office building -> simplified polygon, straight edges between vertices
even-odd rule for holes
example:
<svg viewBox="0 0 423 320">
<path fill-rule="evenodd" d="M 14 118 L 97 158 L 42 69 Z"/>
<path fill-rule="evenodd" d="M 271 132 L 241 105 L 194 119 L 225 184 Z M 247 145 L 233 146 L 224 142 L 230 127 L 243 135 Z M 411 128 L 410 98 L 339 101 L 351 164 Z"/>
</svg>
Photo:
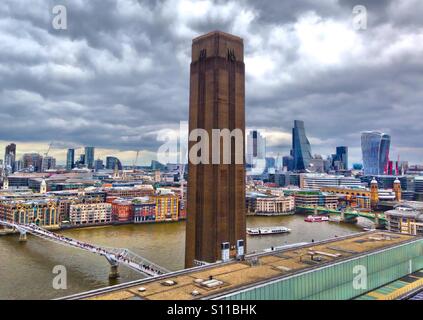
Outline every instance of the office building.
<svg viewBox="0 0 423 320">
<path fill-rule="evenodd" d="M 42 157 L 40 154 L 36 153 L 25 153 L 22 158 L 23 162 L 23 166 L 25 169 L 29 169 L 29 171 L 37 172 L 41 172 L 42 162 Z"/>
<path fill-rule="evenodd" d="M 259 215 L 282 215 L 293 214 L 295 211 L 295 204 L 294 197 L 290 196 L 271 196 L 259 194 L 248 194 L 246 201 L 247 211 L 254 214 Z"/>
<path fill-rule="evenodd" d="M 275 158 L 271 157 L 266 157 L 265 160 L 265 166 L 266 164 L 265 171 L 267 173 L 275 173 L 276 169 L 276 162 Z"/>
<path fill-rule="evenodd" d="M 312 159 L 310 159 L 308 171 L 315 173 L 324 173 L 325 171 L 325 160 L 324 160 L 320 157 L 316 157 Z"/>
<path fill-rule="evenodd" d="M 106 169 L 111 170 L 115 170 L 116 166 L 119 171 L 123 170 L 122 169 L 122 165 L 120 161 L 117 157 L 109 156 L 107 157 L 106 158 Z"/>
<path fill-rule="evenodd" d="M 337 171 L 344 170 L 348 170 L 348 147 L 344 146 L 340 146 L 336 148 L 336 154 L 332 155 L 332 168 Z"/>
<path fill-rule="evenodd" d="M 415 195 L 415 200 L 419 201 L 423 201 L 423 176 L 418 176 L 414 178 L 413 186 Z"/>
<path fill-rule="evenodd" d="M 247 152 L 246 160 L 248 165 L 254 166 L 255 162 L 258 160 L 264 160 L 266 156 L 266 141 L 259 131 L 255 130 L 251 130 L 253 131 L 250 131 L 247 137 L 247 148 L 246 152 Z"/>
<path fill-rule="evenodd" d="M 338 197 L 336 194 L 326 193 L 318 191 L 300 191 L 295 194 L 295 201 L 296 207 L 316 207 L 316 206 L 329 208 L 330 209 L 336 209 L 338 205 Z"/>
<path fill-rule="evenodd" d="M 373 131 L 369 131 L 365 132 L 362 132 L 361 139 L 361 143 L 363 162 L 364 175 L 382 175 L 387 173 L 389 157 L 390 143 L 391 139 L 389 135 L 384 133 Z"/>
<path fill-rule="evenodd" d="M 88 167 L 86 168 L 93 169 L 94 167 L 94 156 L 95 148 L 93 147 L 85 147 L 85 160 L 84 164 Z"/>
<path fill-rule="evenodd" d="M 304 171 L 309 168 L 310 162 L 312 158 L 311 146 L 305 132 L 304 122 L 300 120 L 294 120 L 294 127 L 292 130 L 292 155 L 294 159 L 294 170 L 299 171 Z"/>
<path fill-rule="evenodd" d="M 104 167 L 103 160 L 99 159 L 98 159 L 94 161 L 94 170 L 97 171 L 102 170 Z"/>
<path fill-rule="evenodd" d="M 288 171 L 293 171 L 294 169 L 294 160 L 293 156 L 289 155 L 290 156 L 284 156 L 283 159 L 283 168 L 287 170 Z"/>
<path fill-rule="evenodd" d="M 72 170 L 75 166 L 75 149 L 68 149 L 67 153 L 66 162 L 66 169 L 68 170 Z"/>
<path fill-rule="evenodd" d="M 16 144 L 12 143 L 8 145 L 7 145 L 5 149 L 4 167 L 12 172 L 16 171 L 15 170 L 16 152 Z"/>
<path fill-rule="evenodd" d="M 222 259 L 222 248 L 229 251 L 229 257 L 236 257 L 237 244 L 246 243 L 245 193 L 245 172 L 244 163 L 240 164 L 235 163 L 235 159 L 240 141 L 232 141 L 231 164 L 212 164 L 212 155 L 209 154 L 209 164 L 205 163 L 194 164 L 189 161 L 187 198 L 188 196 L 185 262 L 185 267 L 192 267 L 197 262 L 213 262 Z M 211 138 L 211 129 L 229 129 L 232 133 L 234 129 L 242 132 L 242 149 L 245 145 L 245 67 L 243 59 L 243 40 L 236 36 L 216 31 L 199 37 L 193 40 L 192 47 L 192 57 L 190 77 L 189 131 L 201 128 L 206 130 Z M 189 140 L 189 149 L 198 142 Z"/>
<path fill-rule="evenodd" d="M 361 187 L 365 185 L 361 180 L 353 177 L 348 177 L 337 175 L 319 174 L 315 174 L 309 173 L 311 174 L 300 174 L 300 184 L 301 188 L 314 189 L 319 189 L 323 187 L 332 186 L 357 187 Z"/>
<path fill-rule="evenodd" d="M 43 156 L 41 170 L 43 172 L 51 169 L 55 169 L 56 165 L 56 160 L 54 157 L 50 156 L 45 156 L 44 158 Z"/>
</svg>

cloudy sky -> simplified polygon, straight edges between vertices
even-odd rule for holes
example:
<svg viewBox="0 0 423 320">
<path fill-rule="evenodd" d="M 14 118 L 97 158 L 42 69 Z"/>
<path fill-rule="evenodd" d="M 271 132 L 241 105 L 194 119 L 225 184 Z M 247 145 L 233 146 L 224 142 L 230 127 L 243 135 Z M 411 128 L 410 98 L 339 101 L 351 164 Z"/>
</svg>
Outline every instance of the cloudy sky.
<svg viewBox="0 0 423 320">
<path fill-rule="evenodd" d="M 28 151 L 45 152 L 50 141 L 54 143 L 51 154 L 64 161 L 64 148 L 92 145 L 97 147 L 96 158 L 115 153 L 129 164 L 134 160 L 136 150 L 140 150 L 142 159 L 139 163 L 147 163 L 154 157 L 160 144 L 158 137 L 178 129 L 179 123 L 188 119 L 188 83 L 191 39 L 201 34 L 217 29 L 244 37 L 246 72 L 246 115 L 248 128 L 261 128 L 267 138 L 269 154 L 288 154 L 291 142 L 291 129 L 294 119 L 304 119 L 313 152 L 327 156 L 338 145 L 350 146 L 350 162 L 360 162 L 360 130 L 380 130 L 392 134 L 391 159 L 398 156 L 413 163 L 423 163 L 422 125 L 423 121 L 423 7 L 421 0 L 377 1 L 332 0 L 256 1 L 121 0 L 2 0 L 0 9 L 0 147 L 14 141 L 18 146 L 18 155 Z M 352 12 L 355 5 L 365 5 L 368 14 L 367 29 L 355 31 Z M 67 9 L 67 30 L 55 30 L 52 25 L 54 5 L 64 5 Z"/>
</svg>

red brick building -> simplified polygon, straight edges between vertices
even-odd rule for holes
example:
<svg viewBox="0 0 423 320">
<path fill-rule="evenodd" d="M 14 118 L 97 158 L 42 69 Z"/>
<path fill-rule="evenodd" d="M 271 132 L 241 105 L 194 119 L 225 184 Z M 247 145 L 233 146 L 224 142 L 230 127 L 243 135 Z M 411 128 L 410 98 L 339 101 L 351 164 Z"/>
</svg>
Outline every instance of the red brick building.
<svg viewBox="0 0 423 320">
<path fill-rule="evenodd" d="M 133 220 L 133 206 L 131 201 L 127 200 L 124 200 L 118 199 L 112 202 L 112 217 L 113 221 L 118 222 L 132 222 Z"/>
</svg>

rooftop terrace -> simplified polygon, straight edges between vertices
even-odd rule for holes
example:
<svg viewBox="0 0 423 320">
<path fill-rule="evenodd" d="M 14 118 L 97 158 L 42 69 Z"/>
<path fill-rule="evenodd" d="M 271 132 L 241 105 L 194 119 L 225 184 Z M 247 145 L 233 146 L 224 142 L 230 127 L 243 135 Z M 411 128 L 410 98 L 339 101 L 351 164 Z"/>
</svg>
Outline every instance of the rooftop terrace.
<svg viewBox="0 0 423 320">
<path fill-rule="evenodd" d="M 414 236 L 378 231 L 357 234 L 314 243 L 289 249 L 284 249 L 258 254 L 248 255 L 245 261 L 236 261 L 221 263 L 179 271 L 151 279 L 142 280 L 107 288 L 96 290 L 84 294 L 68 297 L 75 299 L 98 299 L 103 300 L 126 299 L 134 299 L 159 300 L 168 299 L 177 300 L 206 299 L 215 298 L 231 292 L 258 285 L 264 282 L 290 276 L 344 260 L 348 260 L 368 253 L 381 250 L 415 240 Z M 199 279 L 207 280 L 211 277 L 220 283 L 212 288 L 203 285 Z M 199 294 L 193 296 L 193 291 Z"/>
</svg>

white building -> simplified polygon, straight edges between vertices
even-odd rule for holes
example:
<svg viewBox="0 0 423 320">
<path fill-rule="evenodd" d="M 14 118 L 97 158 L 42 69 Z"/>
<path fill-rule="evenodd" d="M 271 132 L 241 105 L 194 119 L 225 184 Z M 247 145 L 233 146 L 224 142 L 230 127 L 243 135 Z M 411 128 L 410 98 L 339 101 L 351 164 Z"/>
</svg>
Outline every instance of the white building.
<svg viewBox="0 0 423 320">
<path fill-rule="evenodd" d="M 255 130 L 251 130 L 247 136 L 246 159 L 247 164 L 250 165 L 251 170 L 249 174 L 257 175 L 261 174 L 265 171 L 266 165 L 266 159 L 265 161 L 266 153 L 266 139 L 261 135 L 259 131 Z"/>
<path fill-rule="evenodd" d="M 110 223 L 112 220 L 112 205 L 109 203 L 85 203 L 81 204 L 72 204 L 70 207 L 70 223 L 73 225 L 96 224 Z"/>
<path fill-rule="evenodd" d="M 359 179 L 352 177 L 347 177 L 338 175 L 318 174 L 300 174 L 300 184 L 301 188 L 312 189 L 318 190 L 322 187 L 335 186 L 358 187 L 366 187 Z"/>
</svg>

